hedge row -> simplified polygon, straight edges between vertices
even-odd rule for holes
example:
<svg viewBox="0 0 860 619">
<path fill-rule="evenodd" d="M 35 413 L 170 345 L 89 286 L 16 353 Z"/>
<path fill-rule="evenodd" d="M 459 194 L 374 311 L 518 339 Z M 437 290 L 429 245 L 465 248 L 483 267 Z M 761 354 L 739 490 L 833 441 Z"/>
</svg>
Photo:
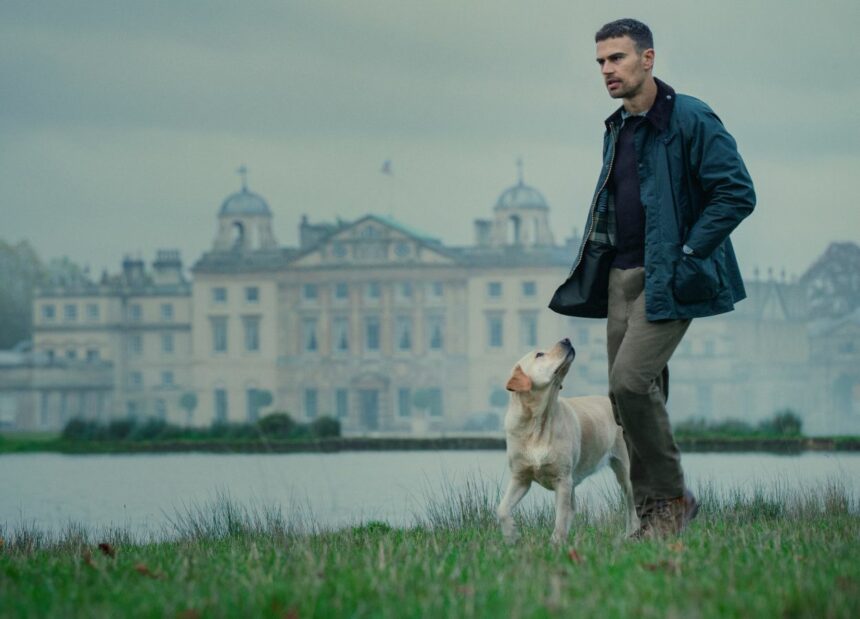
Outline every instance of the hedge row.
<svg viewBox="0 0 860 619">
<path fill-rule="evenodd" d="M 295 439 L 339 437 L 341 430 L 339 420 L 329 417 L 321 417 L 309 423 L 296 422 L 287 413 L 273 413 L 262 418 L 254 423 L 216 423 L 206 428 L 185 427 L 174 425 L 162 420 L 150 419 L 142 421 L 122 419 L 104 423 L 76 418 L 69 421 L 62 432 L 62 438 L 71 441 L 147 441 L 170 440 L 249 439 Z"/>
</svg>

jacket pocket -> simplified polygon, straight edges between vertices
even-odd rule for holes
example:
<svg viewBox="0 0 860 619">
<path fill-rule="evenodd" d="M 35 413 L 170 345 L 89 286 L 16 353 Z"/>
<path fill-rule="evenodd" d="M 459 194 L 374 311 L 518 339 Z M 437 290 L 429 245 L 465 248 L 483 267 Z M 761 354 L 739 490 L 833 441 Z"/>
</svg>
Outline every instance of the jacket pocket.
<svg viewBox="0 0 860 619">
<path fill-rule="evenodd" d="M 721 285 L 715 262 L 712 257 L 702 258 L 687 255 L 683 255 L 675 264 L 673 282 L 673 292 L 676 299 L 683 303 L 698 303 L 712 300 L 718 295 Z"/>
</svg>

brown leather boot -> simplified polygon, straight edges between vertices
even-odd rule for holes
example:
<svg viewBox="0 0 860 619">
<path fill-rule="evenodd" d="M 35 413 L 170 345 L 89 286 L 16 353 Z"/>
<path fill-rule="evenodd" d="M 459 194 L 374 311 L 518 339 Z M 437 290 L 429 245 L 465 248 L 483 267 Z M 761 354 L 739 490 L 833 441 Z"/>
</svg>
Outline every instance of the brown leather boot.
<svg viewBox="0 0 860 619">
<path fill-rule="evenodd" d="M 700 506 L 691 491 L 685 489 L 682 496 L 671 499 L 664 499 L 656 501 L 640 515 L 640 528 L 629 537 L 633 540 L 641 540 L 662 538 L 680 534 L 686 527 L 690 521 L 696 517 Z"/>
</svg>

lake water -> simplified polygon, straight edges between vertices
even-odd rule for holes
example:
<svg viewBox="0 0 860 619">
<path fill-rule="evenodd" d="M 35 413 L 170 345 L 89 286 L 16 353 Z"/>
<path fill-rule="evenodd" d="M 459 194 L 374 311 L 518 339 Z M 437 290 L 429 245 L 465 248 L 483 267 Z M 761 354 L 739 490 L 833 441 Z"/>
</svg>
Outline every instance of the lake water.
<svg viewBox="0 0 860 619">
<path fill-rule="evenodd" d="M 324 527 L 339 527 L 370 520 L 383 520 L 399 527 L 415 523 L 415 516 L 424 514 L 430 497 L 440 496 L 445 486 L 463 486 L 469 480 L 482 479 L 493 487 L 507 483 L 506 459 L 503 451 L 460 451 L 412 452 L 360 452 L 329 454 L 226 455 L 202 454 L 92 455 L 26 454 L 0 455 L 0 523 L 11 529 L 24 522 L 53 532 L 74 521 L 95 530 L 108 526 L 126 527 L 139 534 L 159 534 L 182 507 L 210 502 L 223 492 L 239 503 L 281 507 L 287 516 L 297 509 L 313 514 L 314 520 Z M 759 484 L 809 488 L 833 481 L 841 482 L 856 499 L 860 494 L 860 453 L 811 453 L 789 456 L 758 454 L 687 454 L 683 458 L 688 484 L 694 489 L 710 483 L 719 490 L 738 489 L 747 492 Z M 578 501 L 600 508 L 615 489 L 614 478 L 606 468 L 577 488 Z M 535 485 L 523 503 L 529 505 L 551 500 L 551 494 Z"/>
</svg>

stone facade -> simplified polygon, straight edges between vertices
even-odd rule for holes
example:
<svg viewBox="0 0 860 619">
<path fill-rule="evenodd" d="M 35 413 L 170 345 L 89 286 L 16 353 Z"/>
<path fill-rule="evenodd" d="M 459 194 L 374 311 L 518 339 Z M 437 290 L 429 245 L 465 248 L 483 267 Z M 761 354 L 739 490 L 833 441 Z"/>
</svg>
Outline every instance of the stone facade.
<svg viewBox="0 0 860 619">
<path fill-rule="evenodd" d="M 563 244 L 555 243 L 544 197 L 521 181 L 501 194 L 489 219 L 476 221 L 473 246 L 451 247 L 390 218 L 371 214 L 351 222 L 314 223 L 301 218 L 299 247 L 280 247 L 272 233 L 272 212 L 263 198 L 244 187 L 221 204 L 213 247 L 197 260 L 187 281 L 177 251 L 160 251 L 150 270 L 138 259 L 127 259 L 120 274 L 92 281 L 58 282 L 37 292 L 32 350 L 17 363 L 0 363 L 0 415 L 19 428 L 59 429 L 69 418 L 157 417 L 188 425 L 248 421 L 278 409 L 304 421 L 326 415 L 340 418 L 346 433 L 418 433 L 474 429 L 497 430 L 508 399 L 503 387 L 514 362 L 527 351 L 570 336 L 578 352 L 564 394 L 606 393 L 605 321 L 561 317 L 545 308 L 556 286 L 566 276 L 580 240 L 574 235 Z M 747 282 L 749 297 L 731 314 L 695 321 L 671 363 L 671 412 L 675 420 L 687 418 L 760 420 L 785 407 L 801 412 L 810 433 L 860 432 L 860 317 L 852 297 L 840 294 L 839 303 L 855 311 L 821 312 L 821 294 L 810 295 L 803 279 L 790 283 L 770 277 Z M 817 291 L 827 288 L 829 270 L 818 261 L 811 277 Z M 195 395 L 196 407 L 182 407 L 187 394 Z M 814 320 L 808 311 L 811 304 L 826 321 Z M 857 255 L 842 246 L 839 256 Z"/>
</svg>

